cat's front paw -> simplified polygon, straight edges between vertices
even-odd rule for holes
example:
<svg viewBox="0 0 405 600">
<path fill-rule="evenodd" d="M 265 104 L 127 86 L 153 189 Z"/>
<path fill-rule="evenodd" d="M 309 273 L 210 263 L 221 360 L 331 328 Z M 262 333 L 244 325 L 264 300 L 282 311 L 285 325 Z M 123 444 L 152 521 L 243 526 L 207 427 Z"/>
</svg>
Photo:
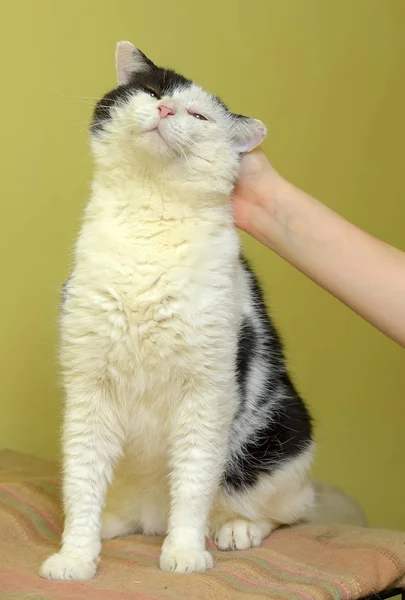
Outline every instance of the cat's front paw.
<svg viewBox="0 0 405 600">
<path fill-rule="evenodd" d="M 162 550 L 160 557 L 160 569 L 167 572 L 188 573 L 201 573 L 213 567 L 213 559 L 210 553 L 202 549 L 188 548 L 168 548 Z"/>
<path fill-rule="evenodd" d="M 89 561 L 82 557 L 70 554 L 57 553 L 50 556 L 42 565 L 39 571 L 40 576 L 46 579 L 53 580 L 88 580 L 93 578 L 96 572 L 97 567 L 94 561 Z"/>
</svg>

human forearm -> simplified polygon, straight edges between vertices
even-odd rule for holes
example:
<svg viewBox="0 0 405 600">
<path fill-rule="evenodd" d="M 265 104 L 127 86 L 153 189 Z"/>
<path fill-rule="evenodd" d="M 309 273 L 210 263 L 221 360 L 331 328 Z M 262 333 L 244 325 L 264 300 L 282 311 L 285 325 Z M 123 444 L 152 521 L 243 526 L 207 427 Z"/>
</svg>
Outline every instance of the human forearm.
<svg viewBox="0 0 405 600">
<path fill-rule="evenodd" d="M 271 198 L 263 195 L 251 223 L 252 232 L 256 237 L 305 274 L 383 332 L 405 347 L 405 254 L 362 231 L 307 194 L 278 176 L 272 183 Z"/>
</svg>

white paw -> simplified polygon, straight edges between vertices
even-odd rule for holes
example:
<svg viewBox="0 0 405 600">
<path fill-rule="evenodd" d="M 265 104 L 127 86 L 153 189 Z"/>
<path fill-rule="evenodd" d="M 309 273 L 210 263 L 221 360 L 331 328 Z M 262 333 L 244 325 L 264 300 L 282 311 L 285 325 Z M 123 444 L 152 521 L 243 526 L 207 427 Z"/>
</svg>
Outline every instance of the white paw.
<svg viewBox="0 0 405 600">
<path fill-rule="evenodd" d="M 51 580 L 88 580 L 94 577 L 97 568 L 95 562 L 89 561 L 82 557 L 69 554 L 56 553 L 49 557 L 42 565 L 39 572 L 41 577 Z"/>
<path fill-rule="evenodd" d="M 167 550 L 163 549 L 160 558 L 160 568 L 162 571 L 182 573 L 201 573 L 213 567 L 213 560 L 211 555 L 208 551 L 191 548 L 172 548 Z"/>
<path fill-rule="evenodd" d="M 220 528 L 214 535 L 214 541 L 219 550 L 245 550 L 254 547 L 259 547 L 264 539 L 270 532 L 272 528 L 269 524 L 264 522 L 256 523 L 245 520 L 235 520 L 227 523 Z"/>
</svg>

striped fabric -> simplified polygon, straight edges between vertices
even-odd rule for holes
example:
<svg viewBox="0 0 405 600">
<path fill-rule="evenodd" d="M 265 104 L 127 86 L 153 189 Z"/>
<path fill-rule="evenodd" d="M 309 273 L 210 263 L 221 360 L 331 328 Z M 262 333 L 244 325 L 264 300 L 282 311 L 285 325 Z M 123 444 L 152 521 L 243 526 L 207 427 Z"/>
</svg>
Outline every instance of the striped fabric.
<svg viewBox="0 0 405 600">
<path fill-rule="evenodd" d="M 302 526 L 278 530 L 271 535 L 262 548 L 241 552 L 220 553 L 214 550 L 215 568 L 206 574 L 185 576 L 161 573 L 157 565 L 162 539 L 154 537 L 133 536 L 104 543 L 102 561 L 95 579 L 90 582 L 49 582 L 37 577 L 38 566 L 49 554 L 57 549 L 62 527 L 59 486 L 55 467 L 49 463 L 3 450 L 0 454 L 0 600 L 44 599 L 63 600 L 213 600 L 274 598 L 284 600 L 353 599 L 363 597 L 391 586 L 405 584 L 405 533 L 340 527 Z"/>
</svg>

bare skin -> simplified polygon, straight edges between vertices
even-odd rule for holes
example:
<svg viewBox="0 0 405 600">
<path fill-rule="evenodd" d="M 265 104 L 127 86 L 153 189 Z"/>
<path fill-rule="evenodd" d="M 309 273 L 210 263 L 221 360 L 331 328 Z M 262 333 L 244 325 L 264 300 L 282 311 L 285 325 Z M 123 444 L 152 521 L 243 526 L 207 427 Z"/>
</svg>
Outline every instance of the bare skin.
<svg viewBox="0 0 405 600">
<path fill-rule="evenodd" d="M 318 201 L 288 182 L 277 173 L 260 149 L 243 157 L 241 164 L 240 178 L 233 195 L 233 203 L 235 224 L 279 255 L 393 340 L 405 347 L 405 253 L 377 239 L 350 223 Z"/>
</svg>

